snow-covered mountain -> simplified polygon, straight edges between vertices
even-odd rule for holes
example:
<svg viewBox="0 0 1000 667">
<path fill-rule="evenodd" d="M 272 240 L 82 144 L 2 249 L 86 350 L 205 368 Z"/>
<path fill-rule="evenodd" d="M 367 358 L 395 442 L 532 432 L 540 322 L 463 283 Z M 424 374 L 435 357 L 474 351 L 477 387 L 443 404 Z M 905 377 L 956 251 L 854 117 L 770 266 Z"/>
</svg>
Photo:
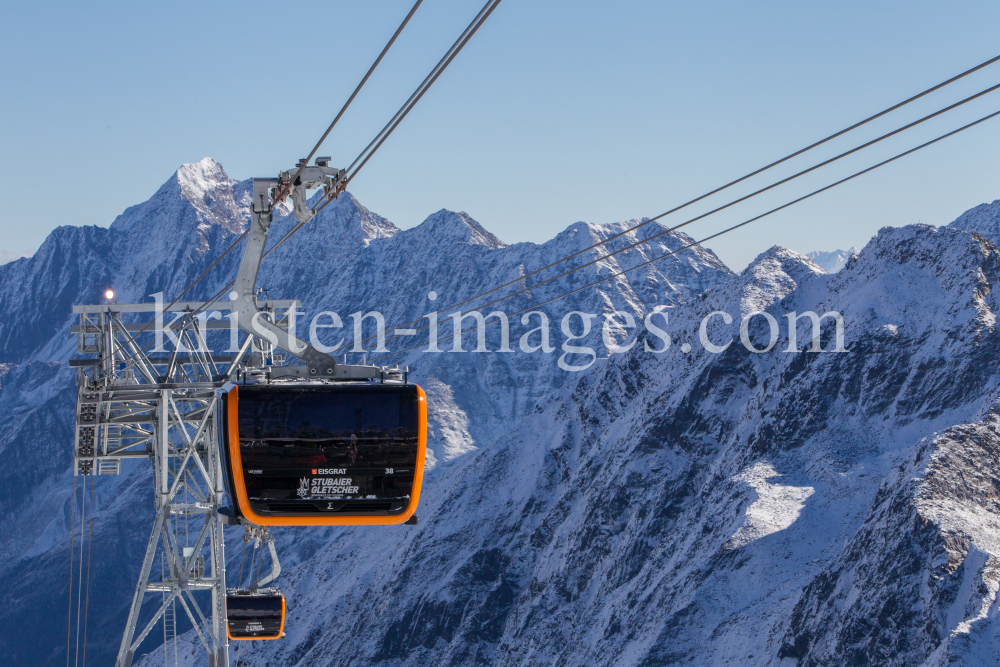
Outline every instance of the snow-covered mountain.
<svg viewBox="0 0 1000 667">
<path fill-rule="evenodd" d="M 820 251 L 811 251 L 805 255 L 829 273 L 835 273 L 840 270 L 845 266 L 851 255 L 858 253 L 856 248 L 852 247 L 846 251 L 840 249 L 828 252 Z"/>
<path fill-rule="evenodd" d="M 546 300 L 690 242 L 683 234 L 667 234 L 493 307 L 511 313 L 536 306 L 552 319 L 553 352 L 407 354 L 399 357 L 430 397 L 430 465 L 416 525 L 387 528 L 283 529 L 277 533 L 285 570 L 278 582 L 290 603 L 286 639 L 250 646 L 246 665 L 726 665 L 976 665 L 1000 663 L 996 596 L 1000 582 L 1000 419 L 996 368 L 1000 216 L 972 210 L 949 227 L 886 228 L 832 276 L 804 255 L 774 247 L 736 276 L 707 249 L 695 248 L 547 305 Z M 61 227 L 32 256 L 0 267 L 0 305 L 24 318 L 0 323 L 0 573 L 8 602 L 0 611 L 0 654 L 9 665 L 64 664 L 65 656 L 73 376 L 64 363 L 76 345 L 68 332 L 70 304 L 92 302 L 110 284 L 126 302 L 160 291 L 175 295 L 245 229 L 248 182 L 233 182 L 209 159 L 183 167 L 146 203 L 130 208 L 109 229 Z M 391 326 L 418 319 L 433 308 L 428 292 L 451 304 L 583 249 L 637 221 L 602 226 L 577 222 L 548 243 L 506 245 L 466 214 L 440 211 L 405 232 L 346 195 L 266 260 L 259 282 L 274 298 L 301 297 L 310 312 L 380 310 Z M 133 464 L 121 476 L 98 478 L 88 652 L 92 664 L 108 664 L 116 648 L 153 514 L 147 464 Z M 666 306 L 671 347 L 656 355 L 642 342 L 609 358 L 598 319 L 586 340 L 599 358 L 582 373 L 559 368 L 562 314 L 630 311 L 639 323 L 657 306 Z M 846 324 L 847 352 L 810 353 L 804 319 L 799 325 L 799 351 L 789 353 L 784 313 L 840 311 Z M 740 343 L 739 318 L 762 309 L 782 323 L 772 351 L 753 355 Z M 238 257 L 226 257 L 193 296 L 211 295 L 233 276 Z M 700 323 L 715 310 L 728 312 L 734 323 L 714 315 L 705 335 L 725 352 L 709 353 L 699 338 Z M 155 631 L 143 646 L 147 665 L 163 663 Z M 769 328 L 759 315 L 746 334 L 763 349 Z M 188 631 L 181 657 L 187 665 L 203 659 Z M 654 223 L 611 246 L 648 238 L 663 228 Z M 232 531 L 228 554 L 238 559 L 243 532 Z M 591 249 L 568 264 L 578 265 L 605 254 Z M 512 343 L 529 328 L 512 316 Z M 287 216 L 275 221 L 275 239 L 292 225 Z M 491 328 L 488 348 L 498 350 L 500 336 Z"/>
<path fill-rule="evenodd" d="M 961 215 L 948 226 L 960 229 L 976 232 L 990 240 L 995 245 L 1000 244 L 1000 200 L 996 200 L 989 204 L 982 204 L 967 211 Z"/>
</svg>

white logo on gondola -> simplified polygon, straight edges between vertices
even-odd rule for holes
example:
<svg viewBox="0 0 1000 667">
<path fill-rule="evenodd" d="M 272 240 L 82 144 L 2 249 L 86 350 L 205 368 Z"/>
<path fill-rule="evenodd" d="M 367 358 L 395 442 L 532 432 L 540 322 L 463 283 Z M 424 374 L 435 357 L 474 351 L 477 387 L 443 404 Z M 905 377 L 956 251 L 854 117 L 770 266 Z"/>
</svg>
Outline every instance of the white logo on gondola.
<svg viewBox="0 0 1000 667">
<path fill-rule="evenodd" d="M 248 622 L 245 632 L 259 632 L 264 630 L 262 623 L 258 622 Z"/>
<path fill-rule="evenodd" d="M 307 498 L 310 494 L 310 482 L 309 478 L 305 477 L 300 479 L 299 487 L 297 493 L 300 498 Z"/>
<path fill-rule="evenodd" d="M 316 478 L 312 478 L 311 483 L 310 496 L 325 496 L 351 494 L 357 494 L 359 491 L 359 486 L 353 485 L 353 478 L 339 477 L 341 478 L 320 477 Z"/>
</svg>

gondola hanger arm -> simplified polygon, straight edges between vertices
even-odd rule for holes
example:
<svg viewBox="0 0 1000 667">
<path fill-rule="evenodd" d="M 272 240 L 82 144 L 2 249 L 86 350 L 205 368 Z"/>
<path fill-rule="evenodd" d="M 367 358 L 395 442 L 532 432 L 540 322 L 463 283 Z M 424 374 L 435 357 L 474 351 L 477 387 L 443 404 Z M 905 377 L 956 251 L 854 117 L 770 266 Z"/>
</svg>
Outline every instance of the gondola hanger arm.
<svg viewBox="0 0 1000 667">
<path fill-rule="evenodd" d="M 272 569 L 270 574 L 256 582 L 250 589 L 254 590 L 262 588 L 276 579 L 281 574 L 281 567 L 277 555 L 273 536 L 267 535 L 267 545 L 271 555 Z"/>
<path fill-rule="evenodd" d="M 271 377 L 355 379 L 380 377 L 383 369 L 372 366 L 351 366 L 339 364 L 331 357 L 273 322 L 258 308 L 256 283 L 273 218 L 274 196 L 287 189 L 292 203 L 294 217 L 301 225 L 307 223 L 316 215 L 307 205 L 308 189 L 322 189 L 325 196 L 335 197 L 343 188 L 343 170 L 327 166 L 329 158 L 317 158 L 315 166 L 297 165 L 297 178 L 288 171 L 281 173 L 278 178 L 253 178 L 250 226 L 242 259 L 231 295 L 239 326 L 249 334 L 265 339 L 303 361 L 304 365 L 276 366 L 270 368 Z"/>
</svg>

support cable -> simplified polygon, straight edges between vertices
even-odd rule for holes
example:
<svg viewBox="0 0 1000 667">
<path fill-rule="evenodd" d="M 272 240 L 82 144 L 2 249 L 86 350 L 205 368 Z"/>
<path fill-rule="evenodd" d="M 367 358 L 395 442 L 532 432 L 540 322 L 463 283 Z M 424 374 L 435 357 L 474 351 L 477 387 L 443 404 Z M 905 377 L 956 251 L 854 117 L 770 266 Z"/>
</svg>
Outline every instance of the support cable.
<svg viewBox="0 0 1000 667">
<path fill-rule="evenodd" d="M 745 201 L 864 149 L 994 91 L 1000 88 L 1000 83 L 980 92 L 858 146 L 778 181 L 686 221 L 673 227 L 668 227 L 644 239 L 625 246 L 549 278 L 480 305 L 477 309 L 482 309 L 535 289 L 540 286 L 552 282 L 584 268 L 597 264 L 611 257 L 665 235 L 670 234 L 681 228 Z M 393 336 L 384 340 L 386 344 L 403 336 Z M 429 329 L 429 325 L 412 330 L 416 333 Z M 361 341 L 363 345 L 376 336 L 371 336 Z M 532 275 L 544 269 L 540 269 L 526 275 Z M 631 229 L 634 229 L 649 222 L 645 222 Z M 461 302 L 464 304 L 478 297 Z M 620 236 L 620 233 L 608 239 Z"/>
<path fill-rule="evenodd" d="M 289 182 L 289 188 L 295 183 L 302 171 L 317 152 L 328 136 L 360 91 L 395 41 L 423 1 L 417 0 L 409 12 L 348 99 L 338 113 L 309 154 L 302 162 Z M 282 201 L 289 192 L 281 190 L 275 195 L 275 202 Z"/>
<path fill-rule="evenodd" d="M 417 9 L 424 0 L 417 0 L 391 38 L 343 106 L 332 122 L 309 154 L 304 163 L 300 165 L 293 178 L 292 183 L 297 179 L 303 168 L 319 149 L 329 134 L 375 70 Z M 171 302 L 164 310 L 165 311 L 175 304 L 187 293 L 239 243 L 250 231 L 249 226 L 236 240 Z M 130 337 L 126 344 L 132 343 L 139 334 L 147 330 L 151 323 L 147 323 L 144 327 Z M 283 193 L 276 201 L 280 200 L 287 193 Z"/>
<path fill-rule="evenodd" d="M 86 580 L 86 588 L 84 608 L 83 652 L 82 667 L 86 666 L 87 631 L 88 627 L 89 603 L 90 569 L 93 532 L 94 485 L 96 481 L 96 474 L 91 480 L 90 512 L 89 517 L 88 540 L 87 557 Z"/>
<path fill-rule="evenodd" d="M 76 641 L 74 665 L 78 665 L 80 654 L 80 633 L 82 594 L 83 588 L 83 544 L 84 534 L 83 525 L 86 512 L 86 475 L 83 481 L 83 486 L 81 494 L 81 534 L 79 572 L 77 591 L 78 595 L 77 600 Z"/>
<path fill-rule="evenodd" d="M 232 251 L 241 240 L 246 237 L 250 230 L 248 225 L 248 229 L 235 239 L 233 243 L 218 257 L 168 305 L 162 311 L 166 312 L 174 305 L 187 293 L 213 268 L 231 251 Z M 145 324 L 136 334 L 132 334 L 122 347 L 128 346 L 134 342 L 138 335 L 146 331 L 155 321 L 155 319 Z M 134 358 L 135 355 L 131 355 L 129 359 Z"/>
<path fill-rule="evenodd" d="M 417 102 L 464 47 L 493 11 L 502 0 L 489 0 L 470 25 L 463 32 L 430 73 L 389 122 L 359 155 L 346 171 L 350 171 L 354 168 L 344 183 L 345 187 L 353 178 L 409 112 Z M 231 281 L 210 300 L 184 317 L 178 324 L 202 311 L 217 300 L 221 294 L 234 285 L 236 281 Z M 262 256 L 262 260 L 297 232 L 305 223 L 299 222 L 276 243 Z M 375 64 L 380 60 L 408 20 L 420 2 L 418 2 L 404 21 Z M 313 210 L 318 213 L 333 201 L 336 197 L 328 197 Z M 225 251 L 223 255 L 229 252 L 249 231 L 249 229 Z M 149 322 L 127 342 L 132 342 L 136 336 L 149 328 Z M 195 283 L 203 277 L 204 273 L 183 291 L 181 296 L 192 288 Z M 179 300 L 180 296 L 164 309 L 166 310 Z M 320 144 L 333 126 L 332 124 L 320 142 Z M 335 125 L 341 114 L 333 121 Z M 147 345 L 143 352 L 151 346 Z M 318 150 L 318 145 L 313 151 Z M 362 82 L 367 80 L 367 76 Z"/>
<path fill-rule="evenodd" d="M 566 256 L 536 270 L 474 296 L 438 310 L 442 312 L 453 309 L 521 281 L 589 251 L 604 245 L 639 228 L 692 205 L 807 152 L 892 112 L 1000 60 L 999 55 L 978 65 L 841 130 L 745 175 L 675 207 L 659 215 L 642 222 L 572 254 Z M 420 322 L 422 318 L 403 324 L 396 328 L 404 328 Z M 371 340 L 374 336 L 362 340 L 362 344 Z"/>
<path fill-rule="evenodd" d="M 755 191 L 670 228 L 665 229 L 649 237 L 626 246 L 527 287 L 482 304 L 477 308 L 484 308 L 534 289 L 645 243 L 731 207 L 862 150 L 975 100 L 1000 88 L 1000 84 L 996 84 L 950 105 L 878 137 Z M 533 271 L 501 285 L 442 309 L 436 312 L 444 312 L 465 304 L 553 267 L 567 260 L 604 245 L 611 241 L 664 217 L 729 186 L 727 185 L 643 222 L 539 269 Z M 236 281 L 230 281 L 209 300 L 181 318 L 174 326 L 181 326 L 188 319 L 205 310 L 233 285 Z M 291 237 L 305 223 L 299 223 L 261 256 L 265 258 Z M 370 336 L 361 341 L 362 346 L 377 336 Z M 391 336 L 384 342 L 389 342 L 401 338 L 401 336 Z M 418 319 L 396 328 L 401 328 L 421 321 Z M 415 332 L 427 330 L 430 326 L 418 327 Z M 142 351 L 148 350 L 156 341 L 147 345 Z M 766 167 L 752 173 L 759 173 L 770 167 Z M 793 155 L 800 154 L 809 148 L 805 148 Z M 845 129 L 833 137 L 849 131 Z M 730 185 L 739 182 L 734 180 Z"/>
<path fill-rule="evenodd" d="M 606 244 L 639 228 L 652 223 L 670 214 L 687 207 L 706 198 L 774 167 L 832 140 L 923 97 L 967 76 L 1000 60 L 999 55 L 982 63 L 894 105 L 867 118 L 807 146 L 765 166 L 747 174 L 741 177 L 654 217 L 646 220 L 621 232 L 550 264 L 479 294 L 441 309 L 437 312 L 443 312 L 463 305 L 508 286 L 518 283 L 526 278 L 537 274 L 572 258 Z M 385 135 L 382 140 L 392 132 L 416 101 L 413 96 L 421 96 L 440 74 L 444 67 L 446 67 L 474 33 L 500 0 L 490 0 L 473 22 L 459 38 L 438 64 L 443 66 L 436 74 L 432 71 L 411 97 L 383 129 L 378 135 Z M 218 293 L 204 304 L 184 317 L 189 318 L 204 310 L 218 299 L 220 295 L 232 286 L 236 281 L 231 281 Z M 261 257 L 265 258 L 293 235 L 302 227 L 304 223 L 298 223 Z M 364 162 L 382 143 L 377 136 L 368 146 L 375 146 L 369 154 L 367 147 L 351 166 L 352 168 L 367 153 Z M 950 106 L 934 115 L 938 115 L 969 101 L 974 98 L 995 90 L 997 85 L 972 97 Z M 314 209 L 317 213 L 332 202 L 332 198 L 328 198 Z M 419 322 L 422 318 L 394 328 L 402 328 Z M 363 161 L 359 167 L 349 176 L 350 180 L 364 164 Z M 362 344 L 371 340 L 375 336 L 370 336 L 362 340 Z M 449 55 L 457 45 L 458 49 L 449 59 Z M 897 131 L 901 131 L 917 123 L 912 123 Z M 917 122 L 924 122 L 928 117 Z M 875 142 L 868 142 L 867 146 Z M 505 298 L 516 295 L 514 293 Z M 144 351 L 151 346 L 147 345 Z M 183 319 L 178 324 L 183 324 Z M 470 27 L 473 29 L 470 34 Z M 424 83 L 428 84 L 424 88 Z M 409 100 L 413 100 L 412 105 Z M 148 324 L 143 329 L 148 328 Z"/>
<path fill-rule="evenodd" d="M 858 172 L 766 212 L 684 246 L 629 268 L 613 273 L 590 284 L 579 287 L 547 300 L 535 304 L 511 314 L 515 316 L 563 298 L 577 292 L 593 287 L 637 269 L 656 262 L 712 239 L 716 238 L 796 204 L 890 163 L 1000 115 L 999 110 L 970 123 Z M 391 352 L 373 360 L 386 358 L 423 347 L 423 345 L 418 345 L 395 352 Z M 458 336 L 476 330 L 477 326 L 459 332 Z M 441 342 L 456 338 L 455 333 L 438 341 Z"/>
<path fill-rule="evenodd" d="M 469 41 L 499 4 L 502 0 L 487 0 L 487 2 L 469 25 L 397 112 L 347 169 L 347 176 L 342 182 L 345 188 L 395 129 Z M 320 204 L 312 209 L 317 213 L 331 203 L 336 196 L 328 195 Z"/>
<path fill-rule="evenodd" d="M 72 615 L 73 568 L 73 555 L 75 548 L 74 538 L 75 536 L 75 516 L 76 470 L 74 470 L 73 479 L 73 487 L 71 505 L 70 541 L 69 560 L 69 589 L 67 607 L 67 629 L 66 652 L 66 665 L 69 667 L 71 639 Z"/>
<path fill-rule="evenodd" d="M 188 320 L 192 319 L 199 313 L 204 311 L 213 304 L 229 289 L 234 285 L 235 281 L 229 281 L 224 287 L 208 300 L 180 318 L 175 322 L 171 323 L 170 328 L 172 330 L 184 326 Z M 136 359 L 139 354 L 147 352 L 150 348 L 154 346 L 156 341 L 154 340 L 141 349 L 131 353 L 123 358 L 125 362 Z"/>
</svg>

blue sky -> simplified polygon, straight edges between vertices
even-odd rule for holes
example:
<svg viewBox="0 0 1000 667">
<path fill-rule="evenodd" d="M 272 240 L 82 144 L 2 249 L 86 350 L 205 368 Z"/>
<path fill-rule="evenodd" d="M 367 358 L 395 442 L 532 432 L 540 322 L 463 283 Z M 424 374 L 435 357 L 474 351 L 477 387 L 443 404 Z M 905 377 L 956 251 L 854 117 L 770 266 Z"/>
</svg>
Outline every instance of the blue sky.
<svg viewBox="0 0 1000 667">
<path fill-rule="evenodd" d="M 506 0 L 356 179 L 351 190 L 363 203 L 405 229 L 441 208 L 466 211 L 506 242 L 545 241 L 578 219 L 598 223 L 653 216 L 1000 53 L 1000 2 L 702 2 Z M 44 1 L 5 4 L 0 77 L 0 171 L 8 197 L 0 222 L 0 252 L 32 251 L 57 224 L 109 224 L 125 207 L 145 200 L 183 163 L 213 156 L 236 178 L 274 175 L 306 154 L 411 5 L 410 0 L 335 1 L 305 4 L 249 2 L 75 3 Z M 773 244 L 805 251 L 862 246 L 882 225 L 945 224 L 969 207 L 1000 197 L 1000 125 L 999 119 L 708 245 L 736 270 Z M 322 150 L 345 167 L 384 124 L 480 8 L 481 0 L 427 0 Z M 685 230 L 698 239 L 999 108 L 999 91 L 819 174 Z M 722 203 L 1000 81 L 1000 62 L 952 87 L 715 200 Z"/>
</svg>

